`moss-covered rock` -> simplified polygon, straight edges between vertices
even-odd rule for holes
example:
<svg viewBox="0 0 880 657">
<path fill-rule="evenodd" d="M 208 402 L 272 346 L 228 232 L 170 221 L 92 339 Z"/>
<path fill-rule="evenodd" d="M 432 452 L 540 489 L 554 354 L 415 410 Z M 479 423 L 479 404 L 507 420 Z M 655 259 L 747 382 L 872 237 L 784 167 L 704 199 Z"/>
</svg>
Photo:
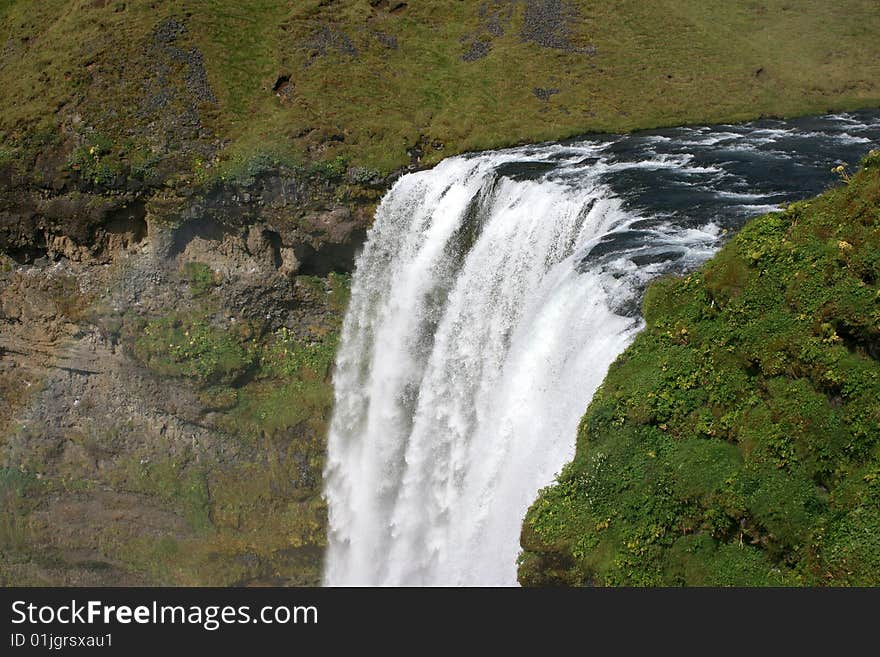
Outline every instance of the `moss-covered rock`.
<svg viewBox="0 0 880 657">
<path fill-rule="evenodd" d="M 647 327 L 613 365 L 580 424 L 575 458 L 530 508 L 523 527 L 519 579 L 525 585 L 878 585 L 880 574 L 880 264 L 880 152 L 873 151 L 855 176 L 843 174 L 844 184 L 812 200 L 791 204 L 786 210 L 754 219 L 703 268 L 685 277 L 661 279 L 649 288 L 643 304 Z"/>
</svg>

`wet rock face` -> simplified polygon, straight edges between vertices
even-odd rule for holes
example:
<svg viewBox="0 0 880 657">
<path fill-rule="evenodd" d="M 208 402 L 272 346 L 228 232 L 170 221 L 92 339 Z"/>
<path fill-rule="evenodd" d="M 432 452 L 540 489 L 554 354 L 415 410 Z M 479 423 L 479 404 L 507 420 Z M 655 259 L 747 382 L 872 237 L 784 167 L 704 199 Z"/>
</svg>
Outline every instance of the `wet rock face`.
<svg viewBox="0 0 880 657">
<path fill-rule="evenodd" d="M 0 212 L 0 249 L 22 263 L 29 262 L 38 257 L 47 255 L 51 258 L 62 256 L 79 260 L 92 257 L 99 257 L 116 249 L 134 246 L 145 237 L 147 228 L 144 202 L 130 195 L 121 195 L 112 197 L 98 196 L 74 192 L 47 198 L 32 192 L 24 191 L 18 195 L 18 203 Z"/>
<path fill-rule="evenodd" d="M 311 238 L 301 253 L 301 273 L 310 275 L 325 276 L 331 272 L 350 271 L 356 254 L 362 247 L 366 239 L 366 223 L 363 213 L 352 212 L 349 208 L 340 208 L 327 212 L 308 213 L 300 223 Z"/>
<path fill-rule="evenodd" d="M 272 171 L 235 184 L 214 184 L 207 187 L 153 188 L 109 192 L 72 190 L 54 194 L 34 186 L 33 181 L 17 181 L 0 188 L 0 250 L 21 264 L 32 263 L 36 258 L 109 261 L 116 251 L 136 249 L 152 230 L 151 248 L 162 258 L 175 258 L 195 238 L 216 240 L 229 233 L 245 238 L 253 249 L 265 253 L 268 262 L 288 275 L 303 273 L 322 275 L 352 271 L 355 254 L 363 243 L 372 212 L 372 203 L 361 200 L 341 202 L 335 198 L 335 187 L 326 181 L 288 171 Z M 251 226 L 262 226 L 266 242 L 261 246 L 246 236 Z"/>
</svg>

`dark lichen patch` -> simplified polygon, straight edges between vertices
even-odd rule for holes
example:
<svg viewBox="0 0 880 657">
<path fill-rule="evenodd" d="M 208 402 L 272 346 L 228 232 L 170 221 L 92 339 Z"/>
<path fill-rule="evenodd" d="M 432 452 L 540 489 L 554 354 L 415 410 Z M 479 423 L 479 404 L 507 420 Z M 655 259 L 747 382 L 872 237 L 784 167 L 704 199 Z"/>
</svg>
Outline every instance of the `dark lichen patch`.
<svg viewBox="0 0 880 657">
<path fill-rule="evenodd" d="M 475 39 L 469 43 L 467 49 L 461 56 L 462 60 L 466 62 L 472 62 L 487 56 L 491 50 L 491 42 Z"/>
<path fill-rule="evenodd" d="M 508 2 L 496 3 L 482 2 L 478 9 L 478 28 L 473 32 L 461 37 L 461 41 L 466 49 L 460 57 L 464 62 L 472 62 L 485 57 L 491 52 L 493 41 L 497 38 L 504 36 L 505 32 L 509 27 L 513 16 L 514 3 Z"/>
<path fill-rule="evenodd" d="M 553 88 L 535 87 L 533 90 L 533 95 L 537 98 L 543 102 L 548 102 L 552 96 L 559 93 L 561 91 L 557 88 Z"/>
<path fill-rule="evenodd" d="M 525 0 L 525 12 L 520 36 L 523 41 L 533 43 L 543 48 L 555 49 L 571 53 L 591 55 L 596 54 L 596 48 L 591 45 L 579 47 L 574 44 L 571 34 L 572 30 L 572 24 L 580 19 L 579 9 L 576 4 L 562 0 Z"/>
<path fill-rule="evenodd" d="M 352 40 L 345 32 L 330 24 L 322 24 L 315 28 L 311 34 L 303 43 L 303 48 L 308 51 L 310 60 L 320 57 L 325 57 L 330 53 L 336 53 L 353 59 L 357 59 L 359 52 Z"/>
<path fill-rule="evenodd" d="M 677 585 L 877 585 L 877 483 L 880 470 L 880 365 L 863 343 L 846 344 L 856 333 L 869 342 L 880 328 L 880 287 L 864 280 L 864 271 L 880 248 L 880 153 L 872 151 L 858 174 L 814 200 L 791 204 L 785 211 L 754 219 L 702 269 L 683 278 L 667 278 L 650 286 L 643 305 L 647 328 L 614 364 L 579 426 L 576 455 L 553 486 L 543 490 L 524 521 L 519 577 L 522 584 Z"/>
<path fill-rule="evenodd" d="M 185 25 L 177 19 L 169 18 L 159 24 L 154 32 L 148 47 L 147 52 L 155 62 L 159 93 L 153 94 L 149 88 L 147 96 L 155 104 L 161 105 L 167 101 L 163 92 L 167 89 L 166 77 L 174 64 L 184 67 L 183 79 L 187 90 L 195 106 L 201 103 L 217 104 L 217 100 L 209 84 L 204 66 L 204 57 L 197 47 L 181 48 L 178 42 L 187 35 L 188 31 Z"/>
</svg>

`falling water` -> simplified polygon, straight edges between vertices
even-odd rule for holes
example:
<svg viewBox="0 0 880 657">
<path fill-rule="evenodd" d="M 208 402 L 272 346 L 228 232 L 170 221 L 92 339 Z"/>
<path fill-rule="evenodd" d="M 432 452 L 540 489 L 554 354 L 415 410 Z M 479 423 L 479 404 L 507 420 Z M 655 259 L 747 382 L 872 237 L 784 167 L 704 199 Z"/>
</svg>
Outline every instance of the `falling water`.
<svg viewBox="0 0 880 657">
<path fill-rule="evenodd" d="M 610 365 L 643 325 L 637 306 L 646 282 L 662 273 L 691 269 L 715 252 L 725 231 L 792 198 L 816 192 L 831 182 L 830 166 L 864 152 L 880 135 L 880 114 L 860 114 L 797 121 L 682 129 L 564 144 L 545 145 L 450 158 L 431 170 L 402 176 L 384 198 L 357 265 L 335 373 L 336 404 L 330 434 L 324 485 L 331 513 L 325 580 L 328 585 L 512 585 L 514 581 L 520 524 L 530 502 L 572 456 L 577 424 Z"/>
</svg>

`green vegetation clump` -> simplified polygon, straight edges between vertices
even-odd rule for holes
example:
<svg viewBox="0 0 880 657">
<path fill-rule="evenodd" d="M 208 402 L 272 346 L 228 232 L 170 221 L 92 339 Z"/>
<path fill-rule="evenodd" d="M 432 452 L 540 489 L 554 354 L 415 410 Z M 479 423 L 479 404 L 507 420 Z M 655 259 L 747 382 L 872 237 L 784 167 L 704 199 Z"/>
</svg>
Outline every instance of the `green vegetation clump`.
<svg viewBox="0 0 880 657">
<path fill-rule="evenodd" d="M 184 376 L 193 378 L 203 385 L 218 383 L 230 383 L 247 371 L 254 362 L 255 355 L 241 335 L 215 326 L 207 319 L 197 314 L 173 314 L 147 322 L 138 338 L 134 341 L 133 349 L 137 358 L 156 373 L 165 376 Z"/>
<path fill-rule="evenodd" d="M 331 160 L 322 160 L 314 162 L 309 168 L 309 174 L 320 177 L 329 181 L 340 181 L 346 173 L 347 169 L 347 159 L 341 156 L 337 156 Z"/>
<path fill-rule="evenodd" d="M 229 413 L 226 423 L 230 430 L 247 435 L 269 434 L 274 435 L 304 423 L 319 434 L 325 429 L 333 403 L 333 394 L 330 376 L 339 334 L 335 331 L 319 339 L 305 341 L 295 337 L 283 326 L 264 341 L 260 353 L 260 366 L 251 384 L 239 391 L 237 406 Z"/>
<path fill-rule="evenodd" d="M 207 474 L 204 469 L 188 463 L 189 458 L 169 458 L 155 462 L 143 459 L 132 459 L 114 472 L 114 483 L 125 490 L 154 496 L 184 517 L 189 527 L 198 532 L 206 532 L 210 527 L 210 500 Z"/>
<path fill-rule="evenodd" d="M 843 174 L 844 184 L 818 197 L 753 220 L 702 269 L 683 278 L 665 278 L 650 286 L 643 304 L 647 327 L 614 364 L 580 424 L 575 458 L 533 504 L 524 523 L 518 578 L 523 584 L 626 585 L 875 585 L 880 583 L 880 244 L 880 152 L 873 151 L 856 175 Z"/>
<path fill-rule="evenodd" d="M 67 164 L 68 169 L 77 173 L 84 180 L 90 182 L 96 186 L 109 186 L 122 173 L 119 159 L 114 157 L 112 140 L 102 135 L 93 135 L 88 143 L 76 148 L 70 153 Z"/>
<path fill-rule="evenodd" d="M 188 282 L 191 294 L 195 297 L 200 297 L 205 295 L 211 291 L 216 285 L 214 273 L 208 264 L 193 261 L 189 261 L 184 264 L 182 271 L 183 278 Z"/>
<path fill-rule="evenodd" d="M 27 514 L 34 508 L 34 503 L 27 493 L 38 487 L 39 483 L 33 475 L 14 468 L 2 467 L 0 471 L 0 522 L 0 553 L 13 553 L 25 550 L 27 543 Z"/>
</svg>

